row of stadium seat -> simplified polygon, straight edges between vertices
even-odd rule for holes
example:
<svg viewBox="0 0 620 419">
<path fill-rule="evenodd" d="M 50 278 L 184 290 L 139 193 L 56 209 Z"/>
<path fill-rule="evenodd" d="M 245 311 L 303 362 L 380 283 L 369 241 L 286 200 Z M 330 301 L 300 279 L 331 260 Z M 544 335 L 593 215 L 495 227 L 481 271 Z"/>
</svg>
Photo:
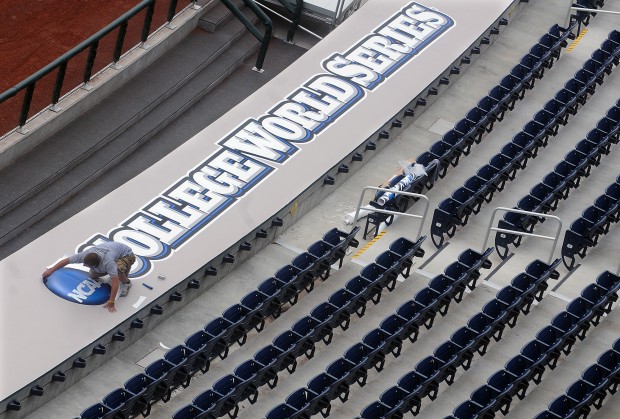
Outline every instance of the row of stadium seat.
<svg viewBox="0 0 620 419">
<path fill-rule="evenodd" d="M 443 178 L 446 174 L 448 167 L 457 165 L 461 155 L 469 155 L 472 145 L 480 143 L 485 133 L 490 132 L 493 128 L 495 122 L 503 119 L 506 112 L 514 108 L 516 101 L 523 99 L 526 91 L 533 89 L 535 80 L 543 78 L 545 68 L 551 68 L 559 56 L 561 49 L 567 45 L 566 41 L 571 31 L 562 29 L 558 25 L 554 25 L 531 49 L 511 71 L 502 79 L 498 85 L 490 90 L 489 94 L 481 99 L 476 106 L 469 111 L 463 119 L 456 123 L 453 129 L 445 133 L 440 141 L 433 144 L 428 151 L 421 154 L 416 160 L 420 164 L 426 165 L 436 158 L 439 162 L 439 176 Z"/>
<path fill-rule="evenodd" d="M 462 155 L 468 155 L 473 144 L 479 144 L 486 133 L 491 132 L 496 122 L 502 121 L 506 113 L 514 108 L 516 101 L 523 99 L 526 91 L 533 88 L 535 80 L 543 78 L 545 69 L 550 69 L 559 57 L 562 48 L 567 45 L 567 39 L 571 36 L 573 27 L 564 30 L 556 24 L 549 29 L 511 71 L 498 84 L 490 90 L 488 95 L 482 98 L 475 107 L 468 111 L 465 117 L 455 124 L 454 128 L 447 132 L 425 152 L 419 155 L 415 161 L 425 167 L 428 176 L 418 177 L 402 191 L 413 193 L 421 193 L 425 188 L 430 190 L 438 177 L 444 178 L 450 165 L 456 167 Z M 382 209 L 398 212 L 406 212 L 414 201 L 410 196 L 398 194 L 383 205 Z M 375 212 L 370 214 L 367 218 L 364 236 L 374 228 L 378 234 L 378 227 L 383 223 L 390 224 L 392 215 Z M 402 174 L 391 178 L 386 188 L 393 188 L 406 175 Z M 377 206 L 373 200 L 370 206 Z"/>
<path fill-rule="evenodd" d="M 402 417 L 408 412 L 414 415 L 419 413 L 422 398 L 428 397 L 433 401 L 437 396 L 439 385 L 444 380 L 448 385 L 452 384 L 458 367 L 468 370 L 476 352 L 484 356 L 491 339 L 499 342 L 506 326 L 515 327 L 519 313 L 528 314 L 534 300 L 541 301 L 548 286 L 547 278 L 558 278 L 555 269 L 560 262 L 559 258 L 550 265 L 537 260 L 531 263 L 524 272 L 518 275 L 511 281 L 511 285 L 505 287 L 498 292 L 496 298 L 485 304 L 482 311 L 472 316 L 466 326 L 456 330 L 449 340 L 438 346 L 432 355 L 421 360 L 412 371 L 401 377 L 396 385 L 383 392 L 379 400 L 368 405 L 360 414 L 360 418 L 371 419 Z"/>
<path fill-rule="evenodd" d="M 587 138 L 579 142 L 576 147 L 565 155 L 563 160 L 556 165 L 553 171 L 547 174 L 540 183 L 532 187 L 529 193 L 518 201 L 515 209 L 537 213 L 546 214 L 557 209 L 559 201 L 567 199 L 571 189 L 576 189 L 580 184 L 581 178 L 588 177 L 591 173 L 592 167 L 600 164 L 602 155 L 609 154 L 612 144 L 617 144 L 620 130 L 620 101 L 618 101 L 597 124 L 595 128 L 589 133 Z M 531 233 L 538 222 L 545 219 L 536 216 L 512 212 L 507 212 L 499 223 L 499 228 Z M 509 255 L 509 245 L 520 246 L 523 236 L 516 235 L 500 231 L 495 237 L 495 246 L 500 257 L 505 258 Z M 595 143 L 588 138 L 596 139 Z"/>
<path fill-rule="evenodd" d="M 331 401 L 339 398 L 343 402 L 347 400 L 350 386 L 356 382 L 361 386 L 365 385 L 368 369 L 382 370 L 387 356 L 391 354 L 398 358 L 400 354 L 403 342 L 408 339 L 412 342 L 416 341 L 420 327 L 432 328 L 437 313 L 445 315 L 452 300 L 460 302 L 467 286 L 473 290 L 480 275 L 480 269 L 492 267 L 488 258 L 492 252 L 492 248 L 481 254 L 470 249 L 463 252 L 456 261 L 448 266 L 443 273 L 432 279 L 427 287 L 417 292 L 414 298 L 401 305 L 394 314 L 387 317 L 381 322 L 379 327 L 367 333 L 362 340 L 349 348 L 342 357 L 331 363 L 325 371 L 308 382 L 308 387 L 293 392 L 287 397 L 286 402 L 271 409 L 267 415 L 267 419 L 299 417 L 307 417 L 319 413 L 326 417 L 331 409 Z"/>
<path fill-rule="evenodd" d="M 355 313 L 360 317 L 364 315 L 366 305 L 368 301 L 380 301 L 369 296 L 367 289 L 380 294 L 383 288 L 393 289 L 393 283 L 399 275 L 408 276 L 413 257 L 422 257 L 424 253 L 421 246 L 426 237 L 422 237 L 416 243 L 401 237 L 390 244 L 389 249 L 377 256 L 376 261 L 366 267 L 344 287 L 334 292 L 327 301 L 315 307 L 310 314 L 295 322 L 293 326 L 276 337 L 271 344 L 259 350 L 252 359 L 241 364 L 230 374 L 218 380 L 211 389 L 196 396 L 191 405 L 183 407 L 174 414 L 174 419 L 201 417 L 218 417 L 227 414 L 234 418 L 237 414 L 239 403 L 247 399 L 252 403 L 256 401 L 258 394 L 258 388 L 266 384 L 273 388 L 278 382 L 277 373 L 286 369 L 290 374 L 295 371 L 298 357 L 304 355 L 311 359 L 314 355 L 316 343 L 322 340 L 328 345 L 331 341 L 333 330 L 338 327 L 347 329 L 351 316 Z"/>
<path fill-rule="evenodd" d="M 609 65 L 614 66 L 615 58 L 620 56 L 620 43 L 611 51 L 606 52 L 607 58 L 602 62 L 595 62 L 596 71 L 585 70 L 586 64 L 565 85 L 534 117 L 509 143 L 473 176 L 466 181 L 462 187 L 454 191 L 451 197 L 441 202 L 434 213 L 431 228 L 432 241 L 439 249 L 445 240 L 445 236 L 453 237 L 457 227 L 465 225 L 471 215 L 479 212 L 484 202 L 490 202 L 495 192 L 503 190 L 505 183 L 514 179 L 518 171 L 525 168 L 528 160 L 536 157 L 539 149 L 546 146 L 550 137 L 557 134 L 560 124 L 565 125 L 571 115 L 575 115 L 580 106 L 584 105 L 589 97 L 594 93 L 600 78 L 605 76 Z M 613 31 L 608 40 L 615 34 L 620 35 L 619 31 Z M 589 59 L 586 63 L 593 62 Z M 598 51 L 604 51 L 601 47 Z"/>
<path fill-rule="evenodd" d="M 616 339 L 611 348 L 599 356 L 597 362 L 585 369 L 581 378 L 569 386 L 567 391 L 549 404 L 548 409 L 537 415 L 534 419 L 551 419 L 581 417 L 586 417 L 591 411 L 593 407 L 600 409 L 607 394 L 615 394 L 620 384 L 620 339 Z"/>
<path fill-rule="evenodd" d="M 604 194 L 600 195 L 594 202 L 594 204 L 583 211 L 582 216 L 573 221 L 565 234 L 561 251 L 563 262 L 568 269 L 572 269 L 576 261 L 576 256 L 585 257 L 588 248 L 596 246 L 600 236 L 608 233 L 612 223 L 616 223 L 620 221 L 620 175 L 615 182 L 607 187 Z"/>
<path fill-rule="evenodd" d="M 542 381 L 542 376 L 547 365 L 551 370 L 555 368 L 562 353 L 567 355 L 578 338 L 583 341 L 586 332 L 591 325 L 598 325 L 601 317 L 611 311 L 611 306 L 618 298 L 617 293 L 620 286 L 620 278 L 607 271 L 598 276 L 596 283 L 586 286 L 579 297 L 569 303 L 566 310 L 555 316 L 550 324 L 541 329 L 533 340 L 524 345 L 519 354 L 509 360 L 503 369 L 491 375 L 486 384 L 473 391 L 469 399 L 455 408 L 451 417 L 460 419 L 489 416 L 499 411 L 505 415 L 509 412 L 513 396 L 523 399 L 531 380 L 537 385 Z"/>
<path fill-rule="evenodd" d="M 163 358 L 154 361 L 146 367 L 144 372 L 129 379 L 122 388 L 117 388 L 104 397 L 101 402 L 86 408 L 81 414 L 80 418 L 112 418 L 119 416 L 127 417 L 140 413 L 148 417 L 152 403 L 161 400 L 165 402 L 169 400 L 172 390 L 180 386 L 187 387 L 192 376 L 199 371 L 205 372 L 209 369 L 210 361 L 218 356 L 223 359 L 228 355 L 229 348 L 234 343 L 244 344 L 248 333 L 253 329 L 261 331 L 267 316 L 279 316 L 283 305 L 288 303 L 295 304 L 299 293 L 304 289 L 310 290 L 315 278 L 320 277 L 326 279 L 332 264 L 341 263 L 349 246 L 357 247 L 358 243 L 355 237 L 360 227 L 356 227 L 349 233 L 334 228 L 324 234 L 323 238 L 309 246 L 307 251 L 294 258 L 292 263 L 282 268 L 272 277 L 261 283 L 256 291 L 249 292 L 241 301 L 225 310 L 221 316 L 211 321 L 202 329 L 188 337 L 183 345 L 176 346 L 167 351 Z"/>
</svg>

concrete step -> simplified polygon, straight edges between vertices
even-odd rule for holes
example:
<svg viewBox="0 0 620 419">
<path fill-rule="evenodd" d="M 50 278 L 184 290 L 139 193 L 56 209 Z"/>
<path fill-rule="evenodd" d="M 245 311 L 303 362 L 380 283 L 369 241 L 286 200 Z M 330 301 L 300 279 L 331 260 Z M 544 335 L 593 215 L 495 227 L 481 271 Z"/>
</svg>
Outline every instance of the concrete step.
<svg viewBox="0 0 620 419">
<path fill-rule="evenodd" d="M 0 196 L 0 243 L 6 242 L 48 214 L 72 196 L 82 192 L 85 186 L 125 159 L 141 145 L 149 140 L 211 91 L 257 50 L 258 43 L 237 20 L 229 22 L 213 35 L 197 29 L 176 48 L 172 50 L 117 92 L 14 164 L 0 172 L 0 181 L 3 185 L 3 192 Z M 275 67 L 283 68 L 301 55 L 304 50 L 275 39 L 272 44 L 281 44 L 279 50 L 289 49 L 296 52 L 273 55 L 274 61 L 283 61 L 288 57 L 290 61 L 273 63 Z M 223 102 L 214 101 L 209 112 L 209 119 L 200 120 L 203 128 L 237 103 L 225 97 Z M 246 95 L 236 99 L 241 100 L 251 92 L 246 87 L 261 85 L 275 74 L 271 73 L 258 78 L 255 74 L 239 80 L 235 95 L 246 90 Z M 268 56 L 267 71 L 271 64 Z"/>
<path fill-rule="evenodd" d="M 212 33 L 217 31 L 221 27 L 225 25 L 229 21 L 235 19 L 234 15 L 230 11 L 222 2 L 217 2 L 208 14 L 207 14 L 200 19 L 198 23 L 198 27 Z M 232 3 L 249 18 L 254 21 L 258 20 L 256 16 L 245 6 L 243 0 L 237 0 Z"/>
</svg>

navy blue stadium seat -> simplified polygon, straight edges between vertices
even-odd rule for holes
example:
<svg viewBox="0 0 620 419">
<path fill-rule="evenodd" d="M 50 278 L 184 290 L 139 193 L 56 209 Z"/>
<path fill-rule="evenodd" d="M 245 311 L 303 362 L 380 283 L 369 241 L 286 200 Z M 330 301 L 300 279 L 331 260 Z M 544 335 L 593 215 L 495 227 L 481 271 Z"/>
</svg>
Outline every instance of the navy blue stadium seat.
<svg viewBox="0 0 620 419">
<path fill-rule="evenodd" d="M 564 332 L 552 326 L 547 325 L 537 333 L 536 340 L 546 346 L 545 350 L 548 364 L 551 369 L 555 368 L 558 359 L 561 355 L 561 353 L 567 341 L 566 336 Z"/>
<path fill-rule="evenodd" d="M 180 383 L 185 389 L 188 385 L 191 378 L 190 372 L 195 370 L 193 367 L 196 359 L 200 355 L 184 345 L 177 345 L 166 352 L 163 358 L 174 366 L 168 373 L 175 375 L 172 382 L 172 386 L 177 387 Z"/>
<path fill-rule="evenodd" d="M 272 369 L 276 373 L 285 369 L 286 369 L 291 373 L 295 371 L 297 365 L 295 356 L 289 352 L 280 349 L 274 345 L 269 345 L 264 347 L 255 353 L 253 358 L 259 363 Z"/>
<path fill-rule="evenodd" d="M 268 296 L 272 304 L 265 309 L 275 318 L 279 317 L 283 305 L 295 295 L 294 290 L 290 289 L 286 295 L 284 292 L 283 287 L 283 283 L 278 280 L 274 277 L 271 277 L 260 283 L 258 287 L 258 291 Z"/>
<path fill-rule="evenodd" d="M 327 302 L 324 302 L 314 307 L 311 311 L 310 316 L 322 324 L 324 331 L 325 336 L 323 339 L 326 345 L 330 343 L 333 335 L 333 329 L 337 327 L 341 327 L 341 320 L 339 316 L 335 307 Z"/>
<path fill-rule="evenodd" d="M 526 359 L 530 363 L 529 368 L 530 371 L 535 370 L 540 373 L 533 376 L 533 380 L 536 384 L 540 383 L 541 378 L 544 367 L 547 361 L 547 347 L 543 344 L 536 340 L 532 340 L 521 349 L 521 356 Z"/>
<path fill-rule="evenodd" d="M 131 393 L 138 397 L 134 406 L 134 412 L 140 413 L 145 417 L 150 414 L 151 407 L 150 403 L 157 386 L 152 384 L 155 381 L 144 373 L 136 374 L 124 383 L 124 388 L 128 390 Z"/>
<path fill-rule="evenodd" d="M 80 417 L 82 419 L 100 419 L 110 411 L 108 407 L 101 403 L 97 403 L 87 408 L 81 412 Z"/>
<path fill-rule="evenodd" d="M 130 417 L 130 415 L 135 415 L 140 413 L 142 407 L 141 403 L 136 406 L 140 396 L 133 394 L 124 388 L 117 388 L 102 398 L 102 403 L 111 410 L 105 416 L 112 417 Z"/>
<path fill-rule="evenodd" d="M 370 368 L 375 368 L 383 362 L 384 357 L 376 354 L 371 347 L 359 342 L 348 348 L 343 357 L 343 359 L 353 364 L 350 373 L 357 377 L 357 381 L 360 386 L 364 386 L 367 378 L 367 370 Z"/>
<path fill-rule="evenodd" d="M 556 328 L 561 334 L 571 336 L 570 341 L 572 345 L 575 341 L 577 335 L 581 330 L 584 327 L 582 322 L 574 316 L 570 314 L 566 311 L 560 313 L 553 318 L 551 322 L 551 327 Z M 568 354 L 568 350 L 564 350 L 565 354 Z"/>
<path fill-rule="evenodd" d="M 276 386 L 278 379 L 277 373 L 268 365 L 264 365 L 253 359 L 244 362 L 236 367 L 233 374 L 257 389 L 265 384 L 272 388 Z M 252 404 L 256 401 L 257 393 L 249 399 Z"/>
<path fill-rule="evenodd" d="M 189 374 L 192 375 L 199 371 L 203 372 L 207 372 L 209 369 L 211 358 L 217 356 L 223 348 L 216 348 L 217 340 L 212 339 L 204 330 L 199 330 L 185 339 L 185 346 L 194 351 L 193 362 L 188 362 L 186 366 Z"/>
<path fill-rule="evenodd" d="M 225 310 L 222 314 L 223 319 L 229 322 L 228 330 L 230 334 L 230 338 L 236 341 L 241 346 L 245 344 L 247 337 L 247 332 L 251 329 L 250 324 L 251 317 L 247 316 L 248 310 L 239 304 L 235 304 Z"/>
<path fill-rule="evenodd" d="M 365 301 L 346 289 L 340 289 L 336 291 L 329 297 L 328 302 L 336 307 L 339 311 L 339 315 L 343 321 L 342 325 L 348 326 L 347 321 L 350 317 L 354 313 L 361 317 L 364 315 L 366 307 L 366 301 Z"/>
<path fill-rule="evenodd" d="M 403 336 L 407 336 L 412 342 L 416 340 L 418 335 L 420 325 L 427 321 L 427 312 L 413 300 L 410 300 L 400 305 L 395 314 L 402 319 L 404 323 L 402 327 L 403 331 Z"/>
<path fill-rule="evenodd" d="M 330 329 L 326 327 L 320 322 L 310 316 L 305 316 L 294 323 L 290 330 L 302 337 L 308 342 L 307 347 L 306 355 L 309 359 L 313 356 L 315 347 L 314 343 L 324 338 L 327 334 L 332 333 Z"/>
<path fill-rule="evenodd" d="M 228 400 L 225 405 L 220 394 L 217 393 L 212 390 L 208 390 L 201 393 L 195 397 L 192 401 L 192 405 L 198 409 L 203 412 L 211 412 L 213 416 L 217 416 L 221 413 L 225 414 L 229 411 L 234 409 L 234 407 Z M 221 408 L 221 412 L 216 409 Z"/>
<path fill-rule="evenodd" d="M 585 332 L 589 327 L 591 320 L 595 317 L 595 313 L 593 309 L 593 304 L 584 299 L 580 297 L 576 297 L 571 303 L 569 303 L 566 309 L 566 312 L 577 319 L 577 321 L 581 323 L 584 330 L 578 336 L 582 341 L 585 336 Z"/>
<path fill-rule="evenodd" d="M 472 353 L 475 351 L 482 355 L 486 353 L 487 348 L 490 341 L 489 337 L 485 335 L 481 335 L 475 332 L 471 329 L 467 327 L 462 327 L 456 331 L 451 335 L 450 339 L 454 344 L 459 346 L 464 353 Z"/>
<path fill-rule="evenodd" d="M 606 390 L 611 378 L 608 370 L 597 364 L 593 364 L 584 371 L 582 375 L 582 380 L 591 386 L 590 391 L 598 401 L 596 402 L 596 406 L 600 407 L 602 398 L 605 396 Z"/>
<path fill-rule="evenodd" d="M 281 404 L 272 408 L 266 415 L 266 419 L 290 419 L 294 418 L 309 419 L 311 415 L 306 412 L 300 411 L 293 407 L 286 404 Z"/>
<path fill-rule="evenodd" d="M 204 411 L 196 406 L 191 404 L 185 406 L 174 413 L 172 417 L 174 419 L 194 419 L 200 416 Z"/>
<path fill-rule="evenodd" d="M 575 413 L 575 408 L 578 406 L 575 400 L 565 395 L 562 395 L 550 403 L 548 407 L 548 411 L 552 416 L 549 417 L 561 418 L 570 417 L 574 417 Z"/>
<path fill-rule="evenodd" d="M 487 381 L 487 385 L 502 395 L 503 400 L 499 400 L 499 403 L 503 403 L 508 402 L 508 407 L 511 403 L 507 399 L 512 399 L 515 395 L 522 401 L 525 397 L 525 392 L 528 387 L 526 383 L 515 380 L 515 376 L 507 371 L 503 369 L 492 374 Z"/>
<path fill-rule="evenodd" d="M 432 291 L 436 293 L 437 305 L 437 311 L 444 316 L 446 315 L 455 289 L 453 280 L 443 275 L 438 275 L 429 282 L 428 288 Z M 464 283 L 459 292 L 461 295 L 465 288 Z"/>
<path fill-rule="evenodd" d="M 508 398 L 502 398 L 502 393 L 487 385 L 483 385 L 471 393 L 469 401 L 480 407 L 477 413 L 480 417 L 484 417 L 491 416 L 492 412 L 494 412 L 496 406 L 501 406 L 502 404 Z"/>
<path fill-rule="evenodd" d="M 439 383 L 442 379 L 441 375 L 442 375 L 444 365 L 434 357 L 430 356 L 418 362 L 415 367 L 415 372 L 422 377 L 424 383 L 423 387 L 427 388 L 428 392 L 427 396 L 432 400 L 436 399 L 438 392 Z"/>
<path fill-rule="evenodd" d="M 308 357 L 311 358 L 314 354 L 314 344 L 309 339 L 290 330 L 287 330 L 272 340 L 274 346 L 283 351 L 283 353 L 292 355 L 296 358 L 307 352 Z"/>
<path fill-rule="evenodd" d="M 317 409 L 315 402 L 316 394 L 306 388 L 302 388 L 295 391 L 287 396 L 286 400 L 286 404 L 291 407 L 296 412 L 303 411 L 307 413 L 307 418 L 315 414 L 319 413 L 320 409 Z"/>
<path fill-rule="evenodd" d="M 156 391 L 154 394 L 154 398 L 160 398 L 166 402 L 170 399 L 172 389 L 172 385 L 175 375 L 173 371 L 174 365 L 163 359 L 159 359 L 154 361 L 145 368 L 145 374 L 153 380 L 153 384 L 156 385 Z"/>
<path fill-rule="evenodd" d="M 332 387 L 334 380 L 333 378 L 325 373 L 321 373 L 309 381 L 307 385 L 308 390 L 315 394 L 313 403 L 325 418 L 329 415 L 331 408 L 331 400 L 338 397 L 338 392 L 343 391 L 343 388 L 337 389 Z M 348 398 L 348 387 L 341 397 L 345 400 Z"/>
<path fill-rule="evenodd" d="M 482 409 L 482 407 L 476 403 L 470 400 L 466 400 L 455 408 L 452 415 L 447 418 L 464 419 L 468 419 L 478 417 L 478 416 Z"/>
<path fill-rule="evenodd" d="M 536 365 L 533 360 L 520 354 L 519 354 L 508 361 L 505 365 L 504 369 L 515 377 L 515 380 L 528 380 L 533 378 L 535 382 L 540 382 L 540 378 L 545 369 L 540 364 Z"/>
<path fill-rule="evenodd" d="M 367 374 L 361 372 L 355 368 L 355 364 L 348 360 L 341 357 L 329 364 L 325 371 L 325 372 L 332 380 L 332 386 L 334 389 L 334 393 L 343 401 L 347 398 L 350 385 L 355 382 L 359 383 L 363 381 Z"/>
<path fill-rule="evenodd" d="M 308 293 L 314 288 L 314 279 L 317 275 L 317 258 L 308 252 L 304 252 L 297 256 L 292 260 L 291 265 L 299 271 L 296 274 L 299 286 L 305 288 Z"/>
<path fill-rule="evenodd" d="M 287 301 L 292 305 L 296 304 L 298 298 L 298 294 L 301 290 L 297 274 L 299 272 L 296 268 L 289 264 L 281 268 L 276 272 L 274 276 L 281 284 L 282 291 L 281 291 L 283 295 L 289 295 L 292 297 Z"/>
<path fill-rule="evenodd" d="M 416 305 L 424 319 L 423 323 L 427 329 L 431 328 L 434 321 L 437 311 L 437 307 L 438 301 L 435 296 L 436 294 L 429 289 L 425 288 L 416 293 L 414 298 Z"/>
<path fill-rule="evenodd" d="M 229 374 L 216 381 L 213 385 L 213 391 L 220 396 L 220 400 L 217 404 L 222 406 L 219 411 L 219 414 L 227 414 L 232 418 L 236 417 L 239 409 L 238 404 L 239 403 L 248 398 L 255 395 L 257 389 L 245 385 L 242 379 L 232 374 Z"/>
<path fill-rule="evenodd" d="M 249 319 L 248 323 L 248 327 L 254 327 L 259 332 L 263 330 L 265 323 L 265 318 L 275 312 L 277 307 L 274 303 L 275 298 L 272 295 L 271 297 L 259 291 L 252 291 L 247 294 L 241 299 L 240 304 L 243 307 L 247 310 L 246 315 Z"/>
<path fill-rule="evenodd" d="M 467 351 L 463 351 L 462 347 L 461 347 L 450 340 L 448 340 L 437 347 L 432 355 L 446 364 L 450 363 L 454 367 L 452 371 L 456 372 L 456 367 L 463 367 L 466 371 L 470 367 L 473 357 L 473 352 Z M 445 381 L 451 386 L 454 374 Z"/>
</svg>

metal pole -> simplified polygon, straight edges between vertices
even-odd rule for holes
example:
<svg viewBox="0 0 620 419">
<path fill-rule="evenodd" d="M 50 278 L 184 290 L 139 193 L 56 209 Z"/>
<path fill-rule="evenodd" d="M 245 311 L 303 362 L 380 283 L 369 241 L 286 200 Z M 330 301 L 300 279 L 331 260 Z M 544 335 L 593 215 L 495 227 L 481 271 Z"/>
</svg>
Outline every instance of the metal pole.
<svg viewBox="0 0 620 419">
<path fill-rule="evenodd" d="M 486 232 L 484 243 L 481 251 L 484 252 L 487 246 L 490 231 L 499 231 L 521 236 L 526 236 L 550 240 L 554 240 L 548 262 L 551 263 L 562 227 L 562 220 L 557 216 L 511 208 L 503 207 L 496 207 L 494 210 Z M 538 235 L 531 233 L 521 232 L 514 230 L 509 230 L 492 227 L 494 223 L 495 217 L 498 211 L 512 212 L 527 215 L 531 215 L 539 217 L 547 218 L 556 220 L 558 222 L 558 226 L 555 237 Z"/>
<path fill-rule="evenodd" d="M 593 9 L 577 7 L 571 7 L 570 10 L 583 11 L 587 12 L 600 13 L 619 14 L 620 14 L 620 11 L 613 11 L 601 9 Z"/>
<path fill-rule="evenodd" d="M 395 191 L 390 189 L 370 186 L 366 186 L 363 190 L 361 194 L 360 199 L 358 203 L 355 215 L 353 219 L 355 224 L 356 220 L 357 221 L 364 197 L 366 190 L 373 190 L 387 192 L 391 192 L 397 194 L 420 198 L 424 200 L 425 204 L 423 215 L 410 214 L 393 211 L 372 208 L 374 212 L 392 215 L 402 215 L 414 218 L 417 218 L 422 220 L 418 229 L 416 240 L 421 236 L 422 229 L 427 215 L 430 202 L 427 196 L 420 194 L 408 192 L 400 191 Z"/>
<path fill-rule="evenodd" d="M 567 28 L 569 28 L 571 21 L 571 14 L 572 4 L 573 0 L 568 0 L 568 6 L 566 16 L 564 21 L 565 23 L 564 27 Z"/>
</svg>

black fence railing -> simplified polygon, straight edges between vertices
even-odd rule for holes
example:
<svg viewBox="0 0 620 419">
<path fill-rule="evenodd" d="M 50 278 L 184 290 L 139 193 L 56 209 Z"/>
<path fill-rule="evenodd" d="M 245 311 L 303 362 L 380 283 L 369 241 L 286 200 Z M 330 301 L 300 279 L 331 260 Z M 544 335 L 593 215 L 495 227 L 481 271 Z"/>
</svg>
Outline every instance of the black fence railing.
<svg viewBox="0 0 620 419">
<path fill-rule="evenodd" d="M 39 81 L 49 74 L 56 70 L 58 70 L 51 95 L 51 104 L 52 110 L 61 98 L 61 93 L 66 76 L 67 66 L 72 59 L 88 49 L 88 53 L 82 74 L 81 82 L 86 85 L 91 79 L 100 41 L 118 28 L 112 56 L 112 64 L 116 64 L 121 58 L 129 21 L 144 10 L 145 12 L 140 38 L 141 43 L 146 42 L 150 32 L 155 8 L 156 0 L 142 0 L 141 2 L 101 30 L 55 60 L 16 85 L 0 94 L 0 105 L 22 92 L 24 92 L 18 119 L 18 128 L 22 128 L 27 121 L 31 111 L 33 95 Z M 179 0 L 169 0 L 166 19 L 169 24 L 174 17 Z"/>
<path fill-rule="evenodd" d="M 255 25 L 243 14 L 231 0 L 221 0 L 223 4 L 227 7 L 234 16 L 241 21 L 248 30 L 261 44 L 255 67 L 255 70 L 262 72 L 264 60 L 272 36 L 273 26 L 271 20 L 253 0 L 243 0 L 244 4 L 262 21 L 265 28 L 264 33 L 257 29 Z"/>
</svg>

